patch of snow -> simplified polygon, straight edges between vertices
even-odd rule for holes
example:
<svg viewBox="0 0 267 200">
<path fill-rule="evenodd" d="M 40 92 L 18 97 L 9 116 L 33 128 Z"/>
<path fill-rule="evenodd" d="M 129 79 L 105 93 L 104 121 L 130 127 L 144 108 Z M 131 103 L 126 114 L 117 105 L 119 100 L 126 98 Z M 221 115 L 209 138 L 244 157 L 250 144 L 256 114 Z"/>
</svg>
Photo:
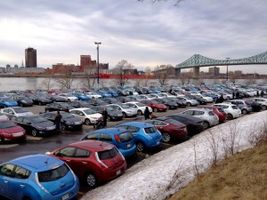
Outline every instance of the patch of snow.
<svg viewBox="0 0 267 200">
<path fill-rule="evenodd" d="M 160 152 L 138 163 L 126 171 L 123 175 L 103 186 L 90 191 L 87 194 L 83 196 L 82 200 L 147 200 L 156 199 L 161 200 L 176 192 L 182 187 L 186 185 L 195 178 L 197 172 L 204 172 L 210 167 L 213 161 L 213 156 L 211 148 L 211 137 L 212 137 L 218 151 L 218 159 L 224 159 L 226 149 L 229 150 L 229 147 L 234 147 L 232 151 L 237 152 L 251 147 L 252 145 L 250 141 L 252 135 L 257 135 L 266 127 L 267 111 L 263 112 L 257 113 L 245 116 L 214 127 L 204 132 L 181 144 L 176 145 L 170 148 Z"/>
</svg>

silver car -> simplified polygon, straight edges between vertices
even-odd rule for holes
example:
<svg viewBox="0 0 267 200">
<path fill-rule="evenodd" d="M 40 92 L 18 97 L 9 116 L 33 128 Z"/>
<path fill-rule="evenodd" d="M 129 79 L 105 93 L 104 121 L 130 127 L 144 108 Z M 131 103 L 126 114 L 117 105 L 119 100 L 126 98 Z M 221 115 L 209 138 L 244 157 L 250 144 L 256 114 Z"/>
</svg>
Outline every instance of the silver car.
<svg viewBox="0 0 267 200">
<path fill-rule="evenodd" d="M 124 119 L 126 117 L 132 117 L 137 116 L 138 109 L 130 107 L 129 105 L 123 104 L 109 104 L 111 105 L 107 105 L 107 107 L 111 107 L 115 109 L 117 109 L 121 111 L 122 111 Z"/>
<path fill-rule="evenodd" d="M 212 126 L 219 124 L 219 119 L 217 115 L 213 113 L 214 112 L 208 109 L 201 108 L 198 108 L 194 109 L 189 109 L 181 113 L 183 114 L 190 115 L 199 118 L 203 120 L 203 124 L 204 129 L 206 129 Z"/>
</svg>

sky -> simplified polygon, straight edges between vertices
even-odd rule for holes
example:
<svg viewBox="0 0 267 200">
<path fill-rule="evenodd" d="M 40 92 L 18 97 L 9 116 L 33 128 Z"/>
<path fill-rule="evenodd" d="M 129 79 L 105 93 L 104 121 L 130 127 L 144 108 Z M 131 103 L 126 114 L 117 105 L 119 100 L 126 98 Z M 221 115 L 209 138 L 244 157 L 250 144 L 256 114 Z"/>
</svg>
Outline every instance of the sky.
<svg viewBox="0 0 267 200">
<path fill-rule="evenodd" d="M 54 63 L 79 64 L 80 54 L 90 54 L 96 60 L 96 47 L 93 42 L 100 41 L 100 62 L 109 63 L 111 68 L 123 59 L 143 70 L 148 66 L 153 68 L 158 65 L 165 64 L 177 65 L 197 53 L 211 58 L 222 59 L 229 57 L 234 59 L 252 56 L 267 51 L 267 14 L 266 10 L 267 0 L 240 0 L 236 1 L 230 0 L 184 0 L 175 7 L 175 0 L 163 0 L 157 3 L 152 3 L 153 0 L 144 0 L 140 2 L 135 0 L 22 0 L 0 1 L 0 66 L 21 64 L 24 59 L 25 48 L 30 47 L 37 49 L 38 67 L 51 67 Z M 230 66 L 228 70 L 242 70 L 248 73 L 267 73 L 267 64 L 257 66 Z"/>
</svg>

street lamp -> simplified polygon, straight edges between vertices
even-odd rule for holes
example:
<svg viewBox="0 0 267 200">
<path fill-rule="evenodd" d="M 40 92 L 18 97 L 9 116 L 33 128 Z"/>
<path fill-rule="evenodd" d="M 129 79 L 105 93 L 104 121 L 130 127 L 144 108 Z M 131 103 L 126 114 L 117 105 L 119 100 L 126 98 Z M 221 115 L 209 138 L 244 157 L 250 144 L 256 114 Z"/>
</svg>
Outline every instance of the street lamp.
<svg viewBox="0 0 267 200">
<path fill-rule="evenodd" d="M 97 47 L 97 78 L 98 88 L 99 86 L 99 75 L 100 77 L 99 72 L 100 72 L 99 65 L 99 45 L 101 45 L 101 42 L 94 42 L 94 43 Z"/>
<path fill-rule="evenodd" d="M 229 80 L 229 76 L 228 67 L 228 60 L 231 58 L 227 57 L 226 59 L 227 63 L 226 75 L 227 81 Z"/>
</svg>

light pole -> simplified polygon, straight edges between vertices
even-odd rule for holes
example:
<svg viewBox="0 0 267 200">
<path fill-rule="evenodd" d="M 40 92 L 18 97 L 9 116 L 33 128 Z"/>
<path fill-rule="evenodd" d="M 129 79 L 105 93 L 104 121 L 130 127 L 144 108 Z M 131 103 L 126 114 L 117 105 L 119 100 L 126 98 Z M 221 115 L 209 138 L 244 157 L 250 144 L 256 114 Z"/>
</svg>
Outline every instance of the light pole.
<svg viewBox="0 0 267 200">
<path fill-rule="evenodd" d="M 99 86 L 99 75 L 100 71 L 99 66 L 99 45 L 101 45 L 101 42 L 96 42 L 94 43 L 97 47 L 97 78 L 98 88 Z"/>
<path fill-rule="evenodd" d="M 227 82 L 229 80 L 229 76 L 228 65 L 228 60 L 230 60 L 230 58 L 228 56 L 226 59 L 227 63 L 226 76 Z"/>
</svg>

